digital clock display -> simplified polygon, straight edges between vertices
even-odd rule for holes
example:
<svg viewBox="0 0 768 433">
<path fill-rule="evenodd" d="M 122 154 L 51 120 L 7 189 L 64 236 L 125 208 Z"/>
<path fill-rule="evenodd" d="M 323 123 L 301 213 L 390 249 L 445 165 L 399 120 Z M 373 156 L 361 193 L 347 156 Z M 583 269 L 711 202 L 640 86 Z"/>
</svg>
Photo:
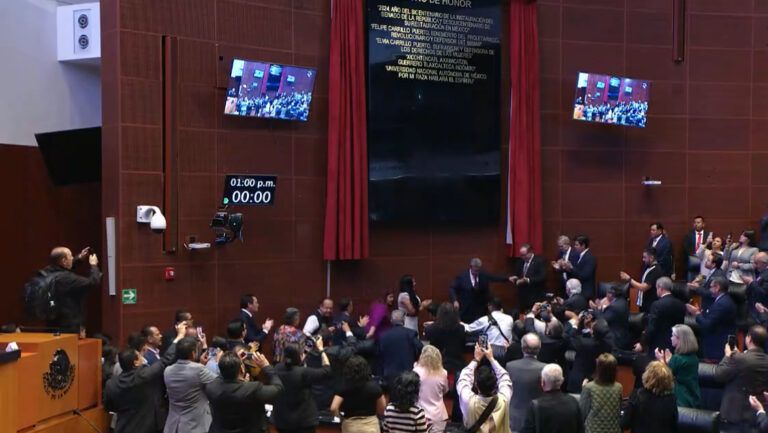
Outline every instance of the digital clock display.
<svg viewBox="0 0 768 433">
<path fill-rule="evenodd" d="M 261 175 L 231 174 L 225 177 L 224 194 L 222 204 L 231 206 L 242 205 L 247 205 L 268 206 L 274 204 L 275 194 L 277 183 L 277 176 Z"/>
</svg>

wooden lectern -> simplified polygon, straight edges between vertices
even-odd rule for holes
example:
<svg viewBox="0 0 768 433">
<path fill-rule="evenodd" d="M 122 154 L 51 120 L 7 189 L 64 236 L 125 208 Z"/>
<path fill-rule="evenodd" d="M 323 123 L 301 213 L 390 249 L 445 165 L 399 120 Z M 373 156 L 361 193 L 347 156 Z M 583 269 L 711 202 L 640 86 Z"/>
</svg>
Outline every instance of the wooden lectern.
<svg viewBox="0 0 768 433">
<path fill-rule="evenodd" d="M 0 335 L 0 350 L 4 350 L 8 343 L 16 342 L 22 351 L 0 355 L 0 433 L 33 432 L 94 432 L 93 428 L 83 417 L 103 432 L 107 431 L 107 415 L 101 404 L 101 341 L 97 339 L 80 339 L 74 334 L 13 333 Z"/>
</svg>

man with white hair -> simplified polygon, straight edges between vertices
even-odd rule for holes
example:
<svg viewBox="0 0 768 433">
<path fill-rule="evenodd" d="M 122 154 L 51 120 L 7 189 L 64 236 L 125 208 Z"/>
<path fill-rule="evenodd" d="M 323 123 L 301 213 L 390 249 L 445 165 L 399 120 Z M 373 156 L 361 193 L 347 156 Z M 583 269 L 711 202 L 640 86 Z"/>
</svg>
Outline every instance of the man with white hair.
<svg viewBox="0 0 768 433">
<path fill-rule="evenodd" d="M 586 310 L 588 305 L 588 301 L 582 294 L 582 284 L 578 279 L 572 278 L 566 282 L 566 293 L 568 297 L 563 303 L 564 310 L 572 312 L 577 315 L 582 311 Z"/>
<path fill-rule="evenodd" d="M 569 237 L 564 235 L 558 237 L 557 243 L 559 252 L 558 260 L 550 263 L 556 272 L 561 274 L 560 279 L 560 285 L 562 290 L 565 290 L 565 286 L 568 279 L 567 272 L 567 267 L 564 263 L 568 262 L 572 266 L 576 264 L 579 258 L 579 254 L 571 245 L 571 241 Z"/>
<path fill-rule="evenodd" d="M 540 397 L 543 393 L 540 383 L 541 371 L 547 365 L 537 360 L 537 356 L 541 347 L 541 341 L 538 335 L 534 333 L 528 333 L 520 340 L 524 358 L 506 363 L 506 369 L 512 380 L 512 387 L 514 391 L 510 403 L 510 426 L 512 432 L 520 432 L 524 425 L 527 412 L 533 400 Z"/>
<path fill-rule="evenodd" d="M 541 370 L 541 385 L 544 395 L 532 401 L 528 411 L 522 433 L 547 433 L 551 432 L 566 433 L 584 433 L 584 427 L 581 412 L 578 401 L 573 397 L 560 391 L 564 380 L 562 369 L 558 364 L 548 364 Z"/>
<path fill-rule="evenodd" d="M 494 282 L 515 282 L 514 277 L 508 276 L 502 276 L 489 274 L 482 271 L 482 261 L 478 258 L 472 258 L 469 264 L 469 270 L 463 272 L 457 276 L 449 289 L 449 297 L 455 308 L 459 311 L 462 323 L 470 323 L 487 314 L 487 304 L 491 297 L 489 283 Z"/>
</svg>

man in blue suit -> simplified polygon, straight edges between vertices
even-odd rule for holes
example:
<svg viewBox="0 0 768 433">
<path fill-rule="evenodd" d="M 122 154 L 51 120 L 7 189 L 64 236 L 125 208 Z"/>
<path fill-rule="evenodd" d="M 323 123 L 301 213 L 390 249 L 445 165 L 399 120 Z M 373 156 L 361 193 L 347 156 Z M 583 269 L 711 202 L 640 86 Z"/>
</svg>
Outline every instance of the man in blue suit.
<svg viewBox="0 0 768 433">
<path fill-rule="evenodd" d="M 244 339 L 245 343 L 257 342 L 261 345 L 275 322 L 269 318 L 260 326 L 256 324 L 254 315 L 257 311 L 258 313 L 259 305 L 257 298 L 251 294 L 246 294 L 241 296 L 240 305 L 241 311 L 240 309 L 239 319 L 246 325 L 246 335 Z"/>
<path fill-rule="evenodd" d="M 650 238 L 646 247 L 647 248 L 655 248 L 657 262 L 664 272 L 665 276 L 672 276 L 674 269 L 672 255 L 673 257 L 672 245 L 664 231 L 664 226 L 659 222 L 655 222 L 650 225 Z"/>
<path fill-rule="evenodd" d="M 724 357 L 724 348 L 729 335 L 735 335 L 736 331 L 735 319 L 737 312 L 736 305 L 728 293 L 728 280 L 722 277 L 714 277 L 709 285 L 714 300 L 710 307 L 703 312 L 698 308 L 690 304 L 686 305 L 687 312 L 694 316 L 701 332 L 704 359 L 719 360 Z"/>
<path fill-rule="evenodd" d="M 575 238 L 574 244 L 574 248 L 579 255 L 576 264 L 562 263 L 568 272 L 568 277 L 578 279 L 582 285 L 582 295 L 589 300 L 595 296 L 596 260 L 589 249 L 589 238 L 584 235 L 580 235 Z"/>
</svg>

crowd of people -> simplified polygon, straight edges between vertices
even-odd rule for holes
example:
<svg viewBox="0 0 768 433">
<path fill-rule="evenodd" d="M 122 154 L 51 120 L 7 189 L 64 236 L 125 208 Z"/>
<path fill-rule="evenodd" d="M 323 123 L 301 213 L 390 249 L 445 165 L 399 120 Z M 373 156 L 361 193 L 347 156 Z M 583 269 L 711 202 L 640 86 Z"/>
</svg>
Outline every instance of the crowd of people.
<svg viewBox="0 0 768 433">
<path fill-rule="evenodd" d="M 312 98 L 312 92 L 284 92 L 279 93 L 272 97 L 268 95 L 254 96 L 245 96 L 237 97 L 235 104 L 236 113 L 242 116 L 246 116 L 268 118 L 276 118 L 290 120 L 296 120 L 307 121 L 309 114 L 309 108 Z"/>
<path fill-rule="evenodd" d="M 260 303 L 254 294 L 243 295 L 222 337 L 206 338 L 189 311 L 179 309 L 165 333 L 156 323 L 128 336 L 126 348 L 119 350 L 104 336 L 104 406 L 115 414 L 115 432 L 266 432 L 270 421 L 279 432 L 313 432 L 323 419 L 331 422 L 339 416 L 342 432 L 453 432 L 457 426 L 472 432 L 676 432 L 679 408 L 704 408 L 699 378 L 700 362 L 714 364 L 714 378 L 725 386 L 719 409 L 721 432 L 768 431 L 763 403 L 768 389 L 768 331 L 768 254 L 755 246 L 755 232 L 744 229 L 736 240 L 707 232 L 704 217 L 697 217 L 684 242 L 687 281 L 676 281 L 672 245 L 661 222 L 652 223 L 642 256 L 643 272 L 635 276 L 620 270 L 616 283 L 598 284 L 595 276 L 597 261 L 586 235 L 558 238 L 558 258 L 548 263 L 529 244 L 520 247 L 518 264 L 512 275 L 493 275 L 483 271 L 481 259 L 474 257 L 449 287 L 444 303 L 420 298 L 414 276 L 402 275 L 398 290 L 387 291 L 361 315 L 351 299 L 322 299 L 315 310 L 303 318 L 300 309 L 288 307 L 278 327 L 273 320 L 256 321 Z M 521 303 L 507 310 L 490 288 L 491 283 L 513 285 Z M 68 276 L 63 282 L 80 288 L 98 275 L 97 258 L 85 249 L 77 258 L 88 259 L 92 268 L 90 277 Z M 67 273 L 74 259 L 68 249 L 56 248 L 51 255 L 52 271 Z M 617 378 L 618 364 L 631 365 L 636 378 L 629 396 Z M 547 266 L 556 274 L 561 296 L 547 291 Z M 642 323 L 638 331 L 631 327 L 630 300 L 636 303 Z M 744 336 L 741 351 L 735 340 L 740 330 Z M 64 315 L 69 326 L 77 310 Z M 419 324 L 420 314 L 432 319 Z"/>
<path fill-rule="evenodd" d="M 647 120 L 648 101 L 630 101 L 613 103 L 606 102 L 598 105 L 586 104 L 581 110 L 581 118 L 588 121 L 616 124 L 630 126 L 635 126 L 644 127 Z"/>
</svg>

